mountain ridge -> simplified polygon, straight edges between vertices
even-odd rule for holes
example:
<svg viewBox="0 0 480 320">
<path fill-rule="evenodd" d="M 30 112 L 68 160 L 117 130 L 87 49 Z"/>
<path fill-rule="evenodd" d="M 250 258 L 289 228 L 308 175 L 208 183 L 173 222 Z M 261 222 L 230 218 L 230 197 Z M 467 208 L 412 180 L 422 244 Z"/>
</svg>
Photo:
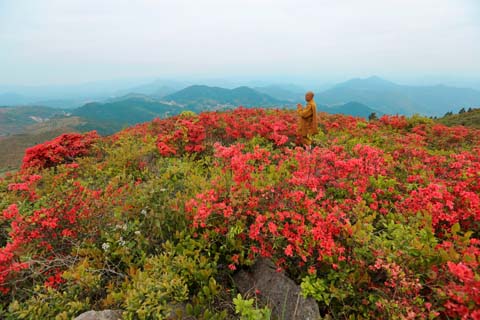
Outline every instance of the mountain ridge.
<svg viewBox="0 0 480 320">
<path fill-rule="evenodd" d="M 222 107 L 231 107 L 241 105 L 246 107 L 259 106 L 273 106 L 283 102 L 266 94 L 257 91 L 247 86 L 242 86 L 231 89 L 213 86 L 201 85 L 193 85 L 166 96 L 161 100 L 171 101 L 175 101 L 176 103 L 191 107 L 194 106 L 197 108 L 204 109 L 221 106 Z"/>
<path fill-rule="evenodd" d="M 196 103 L 201 104 L 203 109 L 214 106 L 228 104 L 230 108 L 238 105 L 257 106 L 286 106 L 290 103 L 302 102 L 305 90 L 297 85 L 275 84 L 266 84 L 262 87 L 257 86 L 249 87 L 257 92 L 248 94 L 250 98 L 234 97 L 234 92 L 223 91 L 217 95 L 209 93 L 202 97 L 188 99 L 179 97 L 181 91 L 188 88 L 196 87 L 186 82 L 171 80 L 155 80 L 147 83 L 128 86 L 120 81 L 116 86 L 124 88 L 113 90 L 113 84 L 101 83 L 88 83 L 75 86 L 28 87 L 10 86 L 0 86 L 0 105 L 30 105 L 34 104 L 66 109 L 71 109 L 80 107 L 89 102 L 103 102 L 130 94 L 144 94 L 156 99 L 176 97 L 182 100 L 181 104 L 191 107 Z M 387 114 L 401 114 L 410 115 L 416 113 L 432 116 L 440 116 L 447 112 L 480 105 L 480 90 L 440 84 L 432 85 L 417 85 L 399 84 L 382 78 L 378 76 L 372 76 L 367 78 L 354 78 L 338 83 L 326 90 L 315 91 L 318 102 L 331 106 L 356 101 Z M 230 90 L 219 86 L 212 86 L 211 88 Z M 271 97 L 261 97 L 262 93 Z M 65 91 L 64 95 L 58 94 Z M 230 96 L 230 100 L 225 97 Z"/>
<path fill-rule="evenodd" d="M 375 76 L 374 77 L 353 79 L 339 84 L 329 89 L 318 94 L 320 100 L 327 105 L 343 103 L 350 101 L 357 101 L 367 105 L 372 108 L 377 109 L 387 114 L 393 114 L 397 113 L 401 114 L 410 115 L 417 113 L 428 115 L 441 115 L 448 111 L 460 109 L 462 107 L 472 107 L 476 105 L 480 105 L 480 91 L 469 88 L 459 88 L 442 85 L 424 86 L 400 85 Z"/>
<path fill-rule="evenodd" d="M 354 116 L 358 117 L 367 118 L 373 113 L 379 116 L 384 115 L 381 111 L 371 108 L 364 104 L 355 101 L 351 101 L 341 105 L 329 106 L 321 105 L 317 105 L 317 111 L 330 113 L 333 114 L 341 114 Z"/>
</svg>

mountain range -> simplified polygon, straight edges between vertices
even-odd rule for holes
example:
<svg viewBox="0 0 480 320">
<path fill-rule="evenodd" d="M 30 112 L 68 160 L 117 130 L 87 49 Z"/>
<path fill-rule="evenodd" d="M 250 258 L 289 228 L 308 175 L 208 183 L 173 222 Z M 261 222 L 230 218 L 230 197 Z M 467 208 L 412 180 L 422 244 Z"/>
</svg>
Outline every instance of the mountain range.
<svg viewBox="0 0 480 320">
<path fill-rule="evenodd" d="M 137 93 L 132 93 L 119 97 L 111 98 L 101 102 L 91 102 L 77 108 L 64 110 L 46 107 L 32 106 L 5 107 L 0 109 L 0 149 L 5 150 L 0 156 L 0 168 L 10 170 L 20 163 L 26 148 L 53 138 L 64 132 L 84 132 L 94 130 L 103 135 L 112 134 L 126 127 L 139 123 L 149 121 L 157 117 L 162 118 L 175 115 L 187 110 L 197 112 L 204 110 L 213 110 L 228 109 L 241 105 L 248 108 L 256 106 L 271 107 L 284 107 L 295 108 L 293 101 L 277 99 L 248 87 L 239 87 L 232 89 L 199 85 L 193 85 L 159 99 L 148 95 Z M 354 102 L 332 107 L 318 104 L 318 112 L 341 113 L 364 117 L 373 112 L 379 112 L 362 104 Z"/>
<path fill-rule="evenodd" d="M 71 122 L 67 118 L 76 117 L 83 119 L 73 126 L 79 131 L 96 130 L 103 134 L 111 134 L 127 126 L 151 120 L 157 117 L 162 118 L 178 114 L 187 110 L 197 112 L 208 110 L 222 110 L 242 106 L 247 108 L 258 107 L 295 108 L 296 102 L 301 102 L 302 98 L 297 98 L 292 94 L 289 100 L 278 99 L 254 89 L 244 86 L 231 89 L 201 85 L 193 85 L 160 98 L 138 93 L 130 93 L 124 96 L 111 98 L 100 102 L 90 102 L 74 109 L 56 109 L 47 107 L 29 106 L 9 107 L 0 109 L 0 136 L 6 136 L 27 131 L 34 132 L 38 126 L 31 126 L 37 123 L 47 121 L 42 127 L 48 126 L 48 119 L 55 118 L 55 122 L 51 122 L 55 127 L 59 127 L 58 123 L 64 118 L 69 124 L 65 126 L 71 128 Z M 318 111 L 333 113 L 341 113 L 356 116 L 365 117 L 374 112 L 378 115 L 382 112 L 358 102 L 349 101 L 348 103 L 329 106 L 330 105 L 318 104 Z M 286 90 L 279 87 L 268 87 L 265 91 L 274 90 L 281 96 L 287 99 Z M 297 93 L 297 97 L 302 95 Z"/>
<path fill-rule="evenodd" d="M 428 86 L 414 86 L 400 85 L 374 76 L 366 79 L 354 79 L 338 84 L 331 88 L 319 94 L 319 100 L 323 103 L 328 105 L 343 104 L 350 101 L 356 101 L 367 105 L 372 108 L 387 114 L 400 114 L 411 115 L 417 113 L 430 116 L 442 115 L 449 111 L 456 111 L 463 107 L 467 108 L 470 107 L 480 106 L 480 91 L 468 88 L 459 88 L 442 85 Z"/>
<path fill-rule="evenodd" d="M 64 132 L 81 132 L 96 130 L 103 135 L 109 135 L 134 124 L 149 121 L 157 117 L 162 118 L 175 115 L 187 110 L 196 112 L 234 108 L 240 105 L 246 107 L 262 107 L 295 108 L 296 103 L 303 103 L 304 89 L 298 86 L 281 84 L 250 87 L 243 86 L 231 88 L 201 85 L 194 85 L 183 87 L 183 83 L 173 82 L 170 87 L 165 81 L 156 81 L 145 85 L 117 91 L 110 96 L 84 103 L 75 108 L 57 108 L 35 105 L 0 107 L 0 149 L 5 150 L 0 162 L 11 167 L 20 161 L 22 150 Z M 417 87 L 400 85 L 377 77 L 363 79 L 353 79 L 316 94 L 317 108 L 318 112 L 337 113 L 367 118 L 372 112 L 379 116 L 383 114 L 407 114 L 442 115 L 447 112 L 457 110 L 462 107 L 466 109 L 480 106 L 480 92 L 472 89 L 466 89 L 443 86 Z M 454 124 L 465 124 L 476 123 L 477 113 L 468 113 L 469 119 L 453 117 L 446 120 Z M 21 97 L 15 94 L 5 93 L 0 95 L 0 100 L 11 102 Z M 61 97 L 56 100 L 50 100 L 53 105 L 63 105 Z M 67 99 L 78 97 L 70 94 Z"/>
<path fill-rule="evenodd" d="M 303 102 L 304 89 L 300 86 L 276 84 L 252 87 L 241 86 L 230 89 L 216 86 L 193 85 L 182 88 L 185 83 L 160 81 L 155 81 L 143 85 L 120 90 L 107 98 L 85 103 L 76 108 L 55 109 L 42 106 L 9 107 L 0 109 L 0 137 L 23 132 L 27 127 L 54 117 L 57 123 L 62 121 L 61 117 L 74 116 L 83 119 L 74 126 L 79 130 L 95 129 L 104 134 L 110 134 L 132 124 L 151 120 L 156 117 L 166 117 L 188 110 L 196 112 L 232 108 L 240 105 L 246 107 L 268 107 L 295 108 L 296 103 Z M 319 111 L 365 117 L 372 113 L 380 114 L 403 114 L 410 115 L 416 113 L 427 115 L 442 115 L 449 111 L 454 111 L 459 109 L 480 106 L 480 92 L 472 89 L 439 86 L 419 87 L 401 85 L 376 77 L 361 79 L 353 79 L 336 85 L 322 92 L 316 94 L 315 98 L 317 102 Z M 5 93 L 0 97 L 9 102 L 19 99 L 18 95 Z M 60 96 L 58 101 L 50 100 L 55 105 L 62 105 Z M 88 91 L 89 86 L 85 86 L 79 93 L 84 93 Z M 30 88 L 27 92 L 39 94 L 39 92 Z M 68 98 L 73 97 L 74 90 L 70 89 Z M 99 94 L 101 90 L 97 89 L 96 93 Z"/>
<path fill-rule="evenodd" d="M 169 102 L 164 98 L 160 100 L 141 94 L 129 94 L 122 97 L 112 98 L 104 102 L 87 103 L 81 107 L 71 110 L 63 110 L 45 107 L 34 106 L 6 107 L 0 108 L 0 151 L 0 173 L 16 168 L 22 160 L 24 149 L 43 142 L 66 132 L 83 132 L 96 130 L 103 135 L 112 134 L 128 126 L 141 122 L 145 122 L 157 117 L 162 118 L 178 114 L 187 110 L 198 112 L 205 109 L 226 109 L 234 103 L 242 104 L 247 107 L 257 105 L 283 102 L 248 88 L 227 89 L 215 87 L 193 86 L 168 96 Z M 317 104 L 317 112 L 338 113 L 366 118 L 374 112 L 379 117 L 383 112 L 358 102 L 352 101 L 344 104 L 330 105 Z M 461 114 L 445 117 L 438 120 L 448 125 L 459 125 L 480 126 L 477 109 L 473 108 Z M 294 102 L 283 101 L 287 107 L 295 108 Z"/>
<path fill-rule="evenodd" d="M 238 106 L 251 107 L 257 106 L 270 107 L 279 107 L 285 104 L 285 102 L 245 86 L 229 89 L 218 87 L 213 87 L 202 85 L 193 85 L 172 94 L 163 97 L 162 100 L 169 101 L 194 109 L 197 111 L 215 108 L 226 108 Z"/>
<path fill-rule="evenodd" d="M 196 112 L 232 108 L 240 105 L 246 107 L 266 107 L 295 108 L 296 103 L 303 102 L 304 88 L 295 85 L 275 84 L 252 87 L 241 86 L 230 89 L 216 86 L 194 85 L 183 87 L 185 83 L 172 81 L 171 83 L 158 80 L 142 85 L 113 91 L 113 87 L 101 86 L 94 91 L 93 101 L 87 102 L 76 108 L 54 109 L 50 107 L 31 105 L 20 107 L 0 108 L 0 137 L 23 132 L 27 127 L 52 118 L 59 122 L 62 117 L 73 116 L 83 119 L 74 127 L 80 130 L 95 129 L 104 134 L 110 134 L 132 124 L 151 120 L 156 117 L 166 117 L 188 110 Z M 401 114 L 410 115 L 416 113 L 431 116 L 437 116 L 460 109 L 480 106 L 480 91 L 466 88 L 456 88 L 439 85 L 421 87 L 400 85 L 375 76 L 363 79 L 353 79 L 336 85 L 322 92 L 317 93 L 315 97 L 319 111 L 365 117 L 372 113 L 380 114 Z M 13 105 L 16 99 L 25 102 L 22 96 L 12 93 L 1 93 L 1 91 L 13 87 L 0 87 L 0 106 L 3 100 Z M 79 98 L 79 94 L 85 94 L 93 85 L 85 85 L 75 90 L 69 87 L 66 99 Z M 40 95 L 38 88 L 24 88 L 24 92 Z M 103 89 L 109 91 L 112 95 L 106 98 L 98 98 Z M 62 105 L 62 96 L 56 100 L 49 100 L 51 105 Z M 46 98 L 48 92 L 53 93 L 53 88 L 41 97 Z"/>
<path fill-rule="evenodd" d="M 202 85 L 197 85 L 184 81 L 156 80 L 139 85 L 132 85 L 133 82 L 93 83 L 74 86 L 34 87 L 0 86 L 0 106 L 39 105 L 65 109 L 77 108 L 91 102 L 103 103 L 115 100 L 120 100 L 129 95 L 140 95 L 162 101 L 172 101 L 178 104 L 191 108 L 205 109 L 224 105 L 233 106 L 255 104 L 262 106 L 286 106 L 303 101 L 303 96 L 306 90 L 301 86 L 293 84 L 269 84 L 249 86 L 233 86 L 226 81 L 224 86 Z M 316 99 L 318 103 L 333 108 L 355 101 L 381 113 L 410 115 L 416 113 L 429 116 L 440 116 L 449 111 L 455 111 L 463 108 L 476 107 L 480 106 L 480 91 L 468 88 L 459 88 L 445 85 L 417 86 L 399 84 L 374 76 L 373 77 L 352 79 L 335 85 L 325 90 L 316 90 Z M 221 81 L 214 81 L 211 83 L 221 83 Z M 316 87 L 314 83 L 310 87 Z"/>
</svg>

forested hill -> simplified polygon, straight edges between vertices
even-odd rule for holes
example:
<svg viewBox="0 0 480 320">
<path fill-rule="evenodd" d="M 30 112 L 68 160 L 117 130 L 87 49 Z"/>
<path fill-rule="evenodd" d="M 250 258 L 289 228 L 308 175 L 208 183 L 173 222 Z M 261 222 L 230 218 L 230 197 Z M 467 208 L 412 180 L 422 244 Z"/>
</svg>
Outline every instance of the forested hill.
<svg viewBox="0 0 480 320">
<path fill-rule="evenodd" d="M 190 107 L 194 106 L 203 109 L 208 109 L 214 107 L 229 107 L 241 105 L 246 107 L 261 106 L 277 106 L 282 102 L 266 94 L 257 91 L 251 88 L 245 86 L 231 89 L 201 85 L 194 85 L 164 97 L 161 100 L 173 101 L 179 104 L 185 105 Z"/>
<path fill-rule="evenodd" d="M 125 99 L 103 103 L 90 103 L 74 110 L 72 114 L 78 116 L 98 122 L 110 122 L 127 125 L 131 125 L 142 122 L 149 121 L 156 117 L 162 117 L 162 118 L 180 113 L 183 109 L 172 107 L 172 106 L 147 97 L 128 97 Z"/>
<path fill-rule="evenodd" d="M 456 126 L 461 125 L 470 127 L 480 129 L 480 108 L 470 108 L 466 110 L 463 107 L 458 114 L 454 114 L 451 112 L 449 112 L 444 116 L 438 119 L 439 122 L 449 126 Z"/>
</svg>

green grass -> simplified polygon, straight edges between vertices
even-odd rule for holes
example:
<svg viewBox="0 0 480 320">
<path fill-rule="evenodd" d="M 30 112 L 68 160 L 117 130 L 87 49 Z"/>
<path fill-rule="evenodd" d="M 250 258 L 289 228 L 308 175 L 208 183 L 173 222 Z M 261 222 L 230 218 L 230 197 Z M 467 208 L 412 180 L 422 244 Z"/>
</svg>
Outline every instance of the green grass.
<svg viewBox="0 0 480 320">
<path fill-rule="evenodd" d="M 475 128 L 480 129 L 480 108 L 476 108 L 466 112 L 458 114 L 449 115 L 438 119 L 439 122 L 448 126 L 454 126 L 461 125 Z"/>
</svg>

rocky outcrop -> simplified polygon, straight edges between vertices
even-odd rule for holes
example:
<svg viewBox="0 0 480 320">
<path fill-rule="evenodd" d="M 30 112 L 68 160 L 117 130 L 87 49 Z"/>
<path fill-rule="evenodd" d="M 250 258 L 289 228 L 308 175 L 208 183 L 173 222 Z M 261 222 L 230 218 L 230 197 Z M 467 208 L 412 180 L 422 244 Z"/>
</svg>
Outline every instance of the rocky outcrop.
<svg viewBox="0 0 480 320">
<path fill-rule="evenodd" d="M 105 310 L 101 311 L 91 311 L 85 312 L 73 319 L 75 320 L 121 320 L 123 319 L 121 310 Z M 186 313 L 184 304 L 176 304 L 172 306 L 172 311 L 170 315 L 166 320 L 175 320 L 179 319 L 190 320 L 194 319 L 193 317 L 189 317 L 185 315 Z"/>
<path fill-rule="evenodd" d="M 262 258 L 258 260 L 249 271 L 241 270 L 233 277 L 237 288 L 243 295 L 256 292 L 261 298 L 265 299 L 268 305 L 272 310 L 273 317 L 284 320 L 315 320 L 320 319 L 320 315 L 318 306 L 314 299 L 310 298 L 306 299 L 301 295 L 300 287 L 296 284 L 282 272 L 277 272 L 275 266 L 270 260 Z"/>
<path fill-rule="evenodd" d="M 105 310 L 101 311 L 91 311 L 85 312 L 73 319 L 76 320 L 121 320 L 122 318 L 122 311 L 118 310 Z"/>
</svg>

